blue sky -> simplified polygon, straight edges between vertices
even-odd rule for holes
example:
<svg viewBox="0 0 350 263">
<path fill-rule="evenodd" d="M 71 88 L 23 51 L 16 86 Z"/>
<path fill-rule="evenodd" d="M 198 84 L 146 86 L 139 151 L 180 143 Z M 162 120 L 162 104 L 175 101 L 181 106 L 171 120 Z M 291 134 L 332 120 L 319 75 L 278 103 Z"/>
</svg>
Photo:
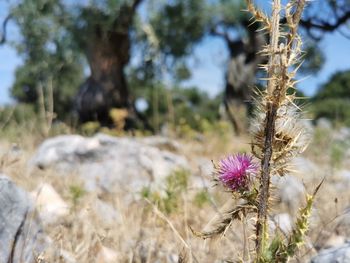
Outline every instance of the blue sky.
<svg viewBox="0 0 350 263">
<path fill-rule="evenodd" d="M 195 49 L 195 56 L 198 60 L 194 66 L 192 79 L 185 84 L 189 85 L 195 85 L 207 91 L 213 95 L 221 91 L 224 86 L 224 77 L 227 54 L 225 43 L 219 39 L 208 38 L 203 41 L 203 43 Z M 327 34 L 319 45 L 325 54 L 326 60 L 321 70 L 317 74 L 313 75 L 301 76 L 302 80 L 297 86 L 308 96 L 312 96 L 322 84 L 326 82 L 332 74 L 338 71 L 350 69 L 350 40 L 346 38 L 336 31 L 335 33 Z"/>
<path fill-rule="evenodd" d="M 228 55 L 225 44 L 222 40 L 215 38 L 206 38 L 201 45 L 196 48 L 195 55 L 199 61 L 194 67 L 192 79 L 186 83 L 189 85 L 194 85 L 206 90 L 209 94 L 213 95 L 223 90 L 224 86 L 224 81 L 225 67 Z M 325 36 L 319 44 L 321 49 L 325 55 L 325 62 L 321 70 L 316 75 L 299 76 L 303 80 L 298 84 L 298 88 L 300 89 L 308 96 L 314 95 L 319 87 L 328 80 L 331 75 L 338 71 L 350 69 L 350 39 L 347 39 L 338 32 L 334 32 L 325 35 Z M 263 0 L 257 0 L 254 2 L 266 12 L 270 12 L 271 1 Z M 282 0 L 282 4 L 286 4 L 287 0 Z M 314 0 L 320 4 L 322 0 Z"/>
<path fill-rule="evenodd" d="M 227 52 L 224 41 L 211 37 L 206 37 L 195 49 L 191 63 L 193 72 L 190 80 L 184 83 L 188 86 L 194 85 L 206 91 L 211 95 L 215 95 L 224 89 L 224 79 L 225 67 L 227 59 Z M 320 44 L 321 48 L 324 52 L 327 60 L 319 73 L 313 76 L 309 76 L 299 84 L 299 88 L 304 91 L 305 94 L 309 96 L 313 95 L 322 83 L 326 82 L 333 73 L 340 70 L 350 69 L 350 40 L 345 38 L 339 33 L 336 32 L 331 34 L 327 34 Z M 2 45 L 0 48 L 0 105 L 11 103 L 11 99 L 9 94 L 9 90 L 14 80 L 14 73 L 17 66 L 21 64 L 22 60 L 17 54 L 15 50 L 7 45 Z M 7 4 L 0 0 L 0 22 L 7 15 Z M 18 33 L 11 23 L 8 32 L 10 40 L 18 38 Z M 260 4 L 266 1 L 259 0 Z"/>
</svg>

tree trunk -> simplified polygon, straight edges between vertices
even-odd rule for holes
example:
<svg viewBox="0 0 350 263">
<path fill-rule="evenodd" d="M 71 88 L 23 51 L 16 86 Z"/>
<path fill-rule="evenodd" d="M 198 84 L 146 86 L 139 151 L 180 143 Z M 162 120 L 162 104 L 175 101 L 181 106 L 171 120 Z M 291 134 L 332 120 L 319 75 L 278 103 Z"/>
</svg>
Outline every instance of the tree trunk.
<svg viewBox="0 0 350 263">
<path fill-rule="evenodd" d="M 129 35 L 116 32 L 109 32 L 103 33 L 97 27 L 96 34 L 87 45 L 86 56 L 89 63 L 91 75 L 81 87 L 77 96 L 77 109 L 79 113 L 80 120 L 83 122 L 90 121 L 98 121 L 102 124 L 110 124 L 111 122 L 109 115 L 110 108 L 123 108 L 132 111 L 132 105 L 130 101 L 128 89 L 125 76 L 124 69 L 129 60 L 129 52 L 130 44 Z"/>
<path fill-rule="evenodd" d="M 95 21 L 95 24 L 90 24 L 88 43 L 85 43 L 84 49 L 89 65 L 91 75 L 80 88 L 75 101 L 78 114 L 81 122 L 94 121 L 99 121 L 102 125 L 113 126 L 113 121 L 110 116 L 110 110 L 113 108 L 122 108 L 129 112 L 127 119 L 131 120 L 135 120 L 136 112 L 130 97 L 124 70 L 130 59 L 130 36 L 129 34 L 136 8 L 143 0 L 134 0 L 133 4 L 122 6 L 118 12 L 111 28 L 107 28 L 103 23 L 99 24 L 99 21 Z"/>
<path fill-rule="evenodd" d="M 257 27 L 248 27 L 248 40 L 241 40 L 233 41 L 227 38 L 226 41 L 230 54 L 230 58 L 226 78 L 226 83 L 224 99 L 225 108 L 229 118 L 233 125 L 236 134 L 240 134 L 247 129 L 248 110 L 251 102 L 252 92 L 255 83 L 257 70 L 258 70 L 258 65 L 264 62 L 264 58 L 257 54 L 265 43 L 265 37 L 262 35 L 256 32 Z"/>
</svg>

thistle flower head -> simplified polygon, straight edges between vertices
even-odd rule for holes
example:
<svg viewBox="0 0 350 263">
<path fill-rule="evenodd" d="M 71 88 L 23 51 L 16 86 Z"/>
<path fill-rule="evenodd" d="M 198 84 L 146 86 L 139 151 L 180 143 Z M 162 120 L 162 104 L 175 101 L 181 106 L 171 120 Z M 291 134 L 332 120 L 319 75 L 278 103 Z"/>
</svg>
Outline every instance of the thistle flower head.
<svg viewBox="0 0 350 263">
<path fill-rule="evenodd" d="M 249 185 L 251 175 L 255 175 L 259 167 L 253 161 L 252 157 L 246 154 L 237 154 L 235 155 L 230 155 L 219 162 L 217 174 L 218 174 L 218 178 L 223 184 L 223 185 L 231 190 L 236 191 L 247 189 Z"/>
</svg>

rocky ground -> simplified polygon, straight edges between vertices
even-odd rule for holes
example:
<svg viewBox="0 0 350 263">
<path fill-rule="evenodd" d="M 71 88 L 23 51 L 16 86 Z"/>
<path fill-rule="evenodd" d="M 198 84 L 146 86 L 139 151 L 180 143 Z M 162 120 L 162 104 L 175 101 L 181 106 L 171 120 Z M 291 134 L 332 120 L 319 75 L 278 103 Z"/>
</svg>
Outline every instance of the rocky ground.
<svg viewBox="0 0 350 263">
<path fill-rule="evenodd" d="M 249 150 L 249 137 L 217 137 L 175 140 L 163 137 L 114 137 L 104 134 L 98 134 L 92 137 L 84 137 L 77 135 L 62 135 L 50 138 L 32 146 L 22 141 L 13 144 L 7 140 L 2 142 L 0 188 L 0 263 L 16 262 L 178 262 L 182 258 L 187 258 L 188 262 L 228 262 L 234 258 L 248 258 L 243 251 L 252 241 L 246 235 L 244 225 L 249 228 L 250 222 L 236 222 L 224 237 L 206 242 L 192 234 L 190 227 L 197 230 L 210 229 L 223 211 L 232 204 L 230 195 L 218 187 L 214 187 L 211 178 L 213 167 L 211 159 L 217 160 L 225 154 Z M 316 128 L 309 126 L 314 139 L 307 152 L 293 161 L 294 173 L 283 177 L 274 177 L 274 207 L 271 211 L 271 231 L 277 228 L 286 233 L 291 231 L 299 208 L 305 200 L 306 193 L 310 193 L 322 179 L 326 178 L 314 204 L 307 242 L 298 255 L 296 262 L 350 262 L 350 162 L 350 128 L 335 129 L 324 119 Z"/>
</svg>

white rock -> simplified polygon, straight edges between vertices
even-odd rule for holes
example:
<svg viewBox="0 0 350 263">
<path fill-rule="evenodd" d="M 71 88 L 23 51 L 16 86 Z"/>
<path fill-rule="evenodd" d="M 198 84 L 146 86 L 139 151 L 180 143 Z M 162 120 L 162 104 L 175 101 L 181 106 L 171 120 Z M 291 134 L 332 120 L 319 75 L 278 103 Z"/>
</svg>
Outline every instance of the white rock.
<svg viewBox="0 0 350 263">
<path fill-rule="evenodd" d="M 334 177 L 335 180 L 332 182 L 334 187 L 337 191 L 348 191 L 350 184 L 350 171 L 345 169 L 343 169 L 335 172 Z"/>
<path fill-rule="evenodd" d="M 288 234 L 292 231 L 293 227 L 291 216 L 287 213 L 282 213 L 274 216 L 274 222 L 278 227 L 284 234 Z"/>
<path fill-rule="evenodd" d="M 291 165 L 296 174 L 303 178 L 308 179 L 313 179 L 316 175 L 316 177 L 320 178 L 320 170 L 318 166 L 313 162 L 306 158 L 302 157 L 296 157 L 291 161 Z"/>
<path fill-rule="evenodd" d="M 203 175 L 207 177 L 212 177 L 212 176 L 214 172 L 214 166 L 212 161 L 208 159 L 204 158 L 198 158 L 197 160 L 196 158 L 196 163 L 199 169 L 199 172 Z"/>
<path fill-rule="evenodd" d="M 276 186 L 277 190 L 277 196 L 278 200 L 286 205 L 291 213 L 293 214 L 297 212 L 300 206 L 305 199 L 306 193 L 305 188 L 303 184 L 299 179 L 294 176 L 286 175 L 282 177 L 278 176 L 275 176 L 271 178 L 272 183 Z"/>
<path fill-rule="evenodd" d="M 350 243 L 347 243 L 340 246 L 335 247 L 323 250 L 320 251 L 318 255 L 311 259 L 311 263 L 349 263 L 350 261 Z"/>
<path fill-rule="evenodd" d="M 324 129 L 331 130 L 332 128 L 332 124 L 330 120 L 326 118 L 319 118 L 316 123 L 316 126 L 322 129 Z"/>
<path fill-rule="evenodd" d="M 167 256 L 167 261 L 171 263 L 178 263 L 179 261 L 179 256 L 176 254 L 171 254 Z"/>
<path fill-rule="evenodd" d="M 345 141 L 350 139 L 350 128 L 348 127 L 343 127 L 341 128 L 337 131 L 334 133 L 333 138 L 339 141 Z"/>
<path fill-rule="evenodd" d="M 95 138 L 85 138 L 79 135 L 62 135 L 47 140 L 40 146 L 35 156 L 32 160 L 33 164 L 41 168 L 45 168 L 60 162 L 66 162 L 73 163 L 80 160 L 78 159 L 81 157 L 87 156 L 95 150 L 99 148 L 99 141 Z"/>
<path fill-rule="evenodd" d="M 51 224 L 56 223 L 58 219 L 68 215 L 69 213 L 69 207 L 67 204 L 60 196 L 50 184 L 42 183 L 37 189 L 31 193 L 31 195 L 35 203 L 37 210 L 39 211 L 40 217 L 45 224 Z"/>
<path fill-rule="evenodd" d="M 96 259 L 96 263 L 111 263 L 118 262 L 118 254 L 113 250 L 104 246 L 101 246 L 98 254 Z"/>
<path fill-rule="evenodd" d="M 152 136 L 148 137 L 140 138 L 139 141 L 147 145 L 156 147 L 157 148 L 174 152 L 181 150 L 181 144 L 176 141 L 170 139 L 166 137 L 158 136 Z"/>
<path fill-rule="evenodd" d="M 314 134 L 314 130 L 315 128 L 313 124 L 312 125 L 312 120 L 306 119 L 302 119 L 301 122 L 307 133 L 311 135 Z"/>
<path fill-rule="evenodd" d="M 325 249 L 333 247 L 341 246 L 342 245 L 346 242 L 346 238 L 343 236 L 337 235 L 333 233 L 327 240 L 323 246 Z"/>
<path fill-rule="evenodd" d="M 173 171 L 177 169 L 190 169 L 187 160 L 182 156 L 149 145 L 139 139 L 131 138 L 118 138 L 102 134 L 98 134 L 91 138 L 87 138 L 77 135 L 68 135 L 60 136 L 46 140 L 38 149 L 30 164 L 43 169 L 47 168 L 51 168 L 55 169 L 63 174 L 77 174 L 84 180 L 86 190 L 93 191 L 99 189 L 110 192 L 118 190 L 127 190 L 128 192 L 137 193 L 144 187 L 152 183 L 155 185 L 161 185 L 166 177 Z"/>
<path fill-rule="evenodd" d="M 350 170 L 347 170 L 344 169 L 340 170 L 336 172 L 336 176 L 342 179 L 344 179 L 348 181 L 350 181 Z"/>
<path fill-rule="evenodd" d="M 193 162 L 196 166 L 196 168 L 192 177 L 191 178 L 191 187 L 194 188 L 206 188 L 207 190 L 211 190 L 215 189 L 212 187 L 214 184 L 213 179 L 213 175 L 214 169 L 212 161 L 206 158 L 196 158 Z"/>
</svg>

